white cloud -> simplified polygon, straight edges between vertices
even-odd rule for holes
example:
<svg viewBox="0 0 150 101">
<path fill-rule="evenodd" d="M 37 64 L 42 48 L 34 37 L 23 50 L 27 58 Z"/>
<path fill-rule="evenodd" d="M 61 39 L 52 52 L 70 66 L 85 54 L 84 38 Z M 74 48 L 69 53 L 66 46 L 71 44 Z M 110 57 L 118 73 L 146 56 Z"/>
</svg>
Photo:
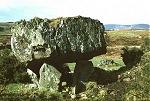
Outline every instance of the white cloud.
<svg viewBox="0 0 150 101">
<path fill-rule="evenodd" d="M 9 0 L 1 0 L 0 3 L 0 10 L 6 10 L 10 9 L 13 5 L 13 3 Z"/>
</svg>

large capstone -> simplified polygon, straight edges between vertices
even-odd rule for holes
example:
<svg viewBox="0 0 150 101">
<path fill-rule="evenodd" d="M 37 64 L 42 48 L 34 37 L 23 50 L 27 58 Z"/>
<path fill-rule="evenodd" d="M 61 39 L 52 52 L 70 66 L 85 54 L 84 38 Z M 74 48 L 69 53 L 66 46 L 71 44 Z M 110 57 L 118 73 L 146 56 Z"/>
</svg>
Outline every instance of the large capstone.
<svg viewBox="0 0 150 101">
<path fill-rule="evenodd" d="M 49 91 L 54 92 L 54 91 L 58 91 L 59 85 L 58 84 L 60 83 L 60 79 L 61 73 L 57 70 L 56 69 L 56 68 L 50 65 L 44 63 L 41 68 L 40 71 L 39 87 L 41 89 L 49 89 Z"/>
<path fill-rule="evenodd" d="M 81 60 L 87 60 L 93 58 L 93 57 L 98 55 L 105 54 L 106 52 L 106 45 L 104 37 L 104 27 L 102 23 L 100 21 L 96 20 L 86 17 L 76 16 L 78 17 L 71 17 L 52 19 L 53 20 L 36 18 L 30 20 L 30 21 L 21 20 L 21 21 L 15 23 L 11 31 L 13 35 L 12 34 L 11 42 L 11 46 L 15 56 L 22 62 L 24 62 L 31 61 L 35 59 L 48 58 L 53 60 L 54 59 L 58 59 L 63 60 L 66 62 L 73 62 Z"/>
</svg>

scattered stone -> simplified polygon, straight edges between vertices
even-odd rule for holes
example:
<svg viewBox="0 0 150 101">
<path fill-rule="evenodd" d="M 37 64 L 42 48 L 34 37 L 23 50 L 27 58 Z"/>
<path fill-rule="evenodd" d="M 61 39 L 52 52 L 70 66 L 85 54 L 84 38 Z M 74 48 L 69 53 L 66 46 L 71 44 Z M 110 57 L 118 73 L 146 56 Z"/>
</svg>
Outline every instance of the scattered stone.
<svg viewBox="0 0 150 101">
<path fill-rule="evenodd" d="M 86 94 L 80 94 L 81 97 L 80 100 L 87 100 L 88 98 Z"/>
<path fill-rule="evenodd" d="M 132 81 L 131 80 L 130 78 L 124 78 L 123 81 L 128 82 Z"/>
<path fill-rule="evenodd" d="M 76 95 L 71 95 L 71 98 L 74 99 L 76 98 Z"/>
<path fill-rule="evenodd" d="M 29 84 L 24 86 L 29 89 L 33 89 L 37 88 L 37 85 L 35 84 Z"/>
<path fill-rule="evenodd" d="M 0 46 L 3 46 L 3 43 L 0 43 Z"/>
</svg>

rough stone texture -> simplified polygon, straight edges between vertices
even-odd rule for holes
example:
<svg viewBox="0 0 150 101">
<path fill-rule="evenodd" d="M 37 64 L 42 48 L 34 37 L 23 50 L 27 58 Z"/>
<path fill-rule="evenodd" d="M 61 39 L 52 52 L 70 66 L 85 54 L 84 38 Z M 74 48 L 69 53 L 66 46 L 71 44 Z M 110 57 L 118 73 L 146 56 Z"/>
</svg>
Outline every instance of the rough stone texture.
<svg viewBox="0 0 150 101">
<path fill-rule="evenodd" d="M 58 91 L 58 87 L 59 89 L 58 85 L 60 81 L 59 79 L 60 79 L 61 74 L 57 69 L 56 71 L 55 67 L 48 65 L 44 63 L 41 68 L 40 71 L 39 87 L 39 88 L 43 88 L 41 89 L 45 88 L 50 90 L 51 92 Z"/>
<path fill-rule="evenodd" d="M 106 45 L 104 37 L 104 27 L 102 23 L 100 21 L 85 17 L 78 16 L 76 17 L 71 17 L 63 18 L 51 19 L 53 20 L 45 19 L 35 18 L 28 21 L 23 20 L 15 23 L 11 31 L 12 32 L 11 45 L 13 51 L 16 57 L 22 62 L 32 61 L 32 60 L 36 59 L 47 58 L 56 59 L 56 57 L 61 57 L 58 59 L 65 60 L 65 62 L 72 62 L 80 60 L 87 60 L 93 58 L 93 57 L 98 55 L 105 54 L 106 52 Z"/>
<path fill-rule="evenodd" d="M 30 85 L 36 87 L 39 87 L 39 82 L 37 76 L 34 72 L 29 69 L 27 69 L 27 72 L 30 77 L 32 82 L 34 83 L 32 84 Z M 31 88 L 32 88 L 33 87 L 31 87 Z"/>
<path fill-rule="evenodd" d="M 89 78 L 94 70 L 93 65 L 94 64 L 90 61 L 79 61 L 81 62 L 77 62 L 75 67 L 74 74 L 74 78 L 75 92 L 77 94 L 82 92 L 86 90 L 86 86 L 83 84 L 89 80 Z"/>
<path fill-rule="evenodd" d="M 143 54 L 144 54 L 142 50 L 136 47 L 128 48 L 130 47 L 126 47 L 122 48 L 123 52 L 122 52 L 121 56 L 123 59 L 124 64 L 128 67 L 136 66 L 140 61 Z"/>
<path fill-rule="evenodd" d="M 93 63 L 90 61 L 79 61 L 78 63 L 77 61 L 74 72 L 77 77 L 79 80 L 80 81 L 86 82 L 93 71 L 94 70 L 93 67 Z"/>
</svg>

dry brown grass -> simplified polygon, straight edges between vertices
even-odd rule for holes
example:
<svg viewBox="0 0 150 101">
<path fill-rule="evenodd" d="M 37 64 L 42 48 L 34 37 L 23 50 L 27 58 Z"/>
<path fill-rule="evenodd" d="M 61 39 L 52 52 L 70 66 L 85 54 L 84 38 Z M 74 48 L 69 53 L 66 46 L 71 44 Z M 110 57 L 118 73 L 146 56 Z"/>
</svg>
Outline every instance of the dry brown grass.
<svg viewBox="0 0 150 101">
<path fill-rule="evenodd" d="M 118 30 L 120 31 L 108 31 L 107 34 L 108 42 L 108 46 L 112 46 L 125 45 L 131 46 L 135 45 L 137 46 L 142 44 L 145 37 L 146 35 L 147 37 L 150 33 L 148 30 L 120 30 L 122 31 Z"/>
</svg>

